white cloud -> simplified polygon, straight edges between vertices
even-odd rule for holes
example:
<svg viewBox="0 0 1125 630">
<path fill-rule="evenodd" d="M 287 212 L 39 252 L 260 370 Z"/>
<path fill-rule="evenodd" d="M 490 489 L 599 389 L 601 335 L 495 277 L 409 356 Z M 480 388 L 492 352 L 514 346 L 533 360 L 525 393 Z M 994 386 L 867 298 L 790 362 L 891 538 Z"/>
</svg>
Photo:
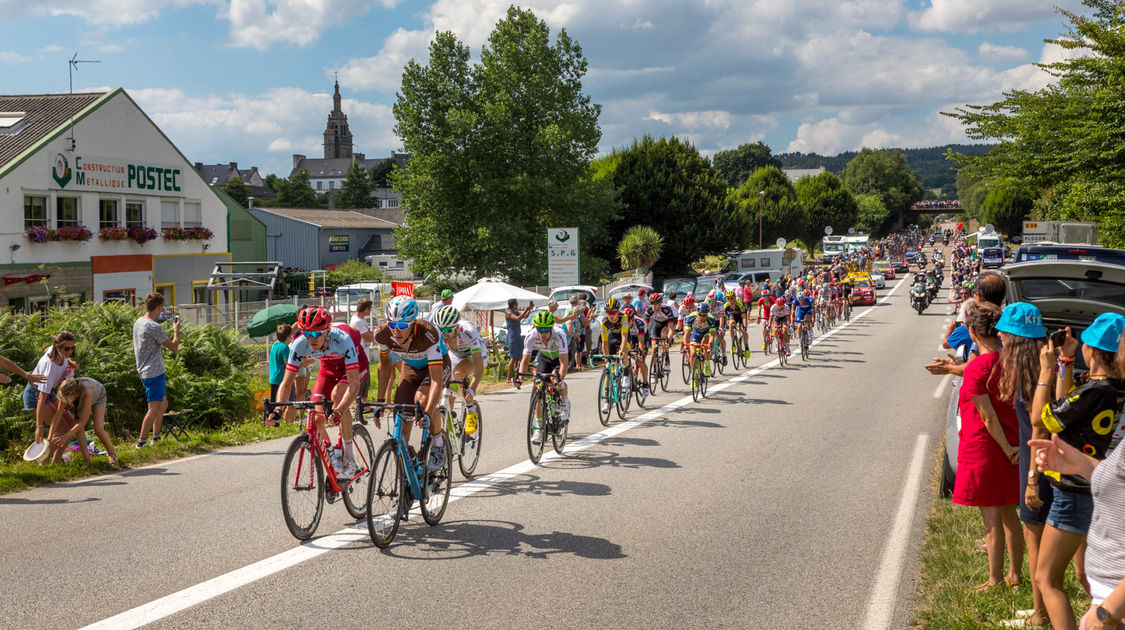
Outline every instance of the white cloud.
<svg viewBox="0 0 1125 630">
<path fill-rule="evenodd" d="M 1015 46 L 1009 46 L 995 45 L 988 42 L 982 42 L 979 47 L 978 54 L 980 58 L 989 61 L 1002 62 L 1006 62 L 1022 60 L 1028 56 L 1028 51 L 1023 48 Z"/>
<path fill-rule="evenodd" d="M 279 42 L 306 46 L 318 40 L 326 29 L 347 23 L 359 16 L 367 14 L 374 4 L 389 8 L 396 6 L 400 0 L 380 0 L 376 3 L 366 0 L 312 0 L 280 2 L 273 0 L 230 0 L 228 5 L 221 7 L 219 15 L 230 22 L 229 44 L 236 47 L 247 47 L 264 50 Z"/>
<path fill-rule="evenodd" d="M 703 128 L 728 129 L 731 124 L 731 117 L 730 112 L 711 110 L 704 111 L 669 113 L 652 112 L 644 119 L 658 121 L 670 125 L 678 125 L 690 130 L 697 130 Z"/>
<path fill-rule="evenodd" d="M 46 54 L 58 52 L 63 50 L 61 46 L 56 45 L 52 44 L 39 49 L 38 53 Z"/>
<path fill-rule="evenodd" d="M 893 126 L 879 121 L 856 123 L 847 123 L 844 116 L 826 118 L 813 122 L 806 122 L 799 125 L 796 138 L 790 142 L 785 151 L 833 155 L 843 151 L 861 148 L 924 147 L 956 142 L 964 143 L 969 141 L 958 120 L 941 115 L 936 111 L 919 121 L 907 124 L 897 122 Z M 946 111 L 953 110 L 953 103 L 941 108 Z"/>
<path fill-rule="evenodd" d="M 125 47 L 118 44 L 106 44 L 98 47 L 97 50 L 102 53 L 114 53 L 123 52 L 125 49 Z"/>
<path fill-rule="evenodd" d="M 10 51 L 0 51 L 0 62 L 11 64 L 23 63 L 31 61 L 31 57 Z"/>
<path fill-rule="evenodd" d="M 77 17 L 88 24 L 117 26 L 143 23 L 153 20 L 164 10 L 170 8 L 179 8 L 197 4 L 212 5 L 219 4 L 222 0 L 54 0 L 50 2 L 30 2 L 26 0 L 0 0 L 0 12 L 6 16 L 16 18 L 28 16 L 36 17 L 65 15 Z"/>
<path fill-rule="evenodd" d="M 653 21 L 646 19 L 642 20 L 641 18 L 637 18 L 636 22 L 630 27 L 635 30 L 651 30 L 654 26 Z"/>
<path fill-rule="evenodd" d="M 1072 0 L 931 0 L 930 5 L 921 11 L 911 12 L 907 18 L 911 27 L 923 31 L 941 31 L 957 33 L 974 33 L 987 30 L 1017 31 L 1025 29 L 1028 23 L 1056 19 L 1055 6 L 1071 9 L 1078 9 L 1079 1 Z"/>
</svg>

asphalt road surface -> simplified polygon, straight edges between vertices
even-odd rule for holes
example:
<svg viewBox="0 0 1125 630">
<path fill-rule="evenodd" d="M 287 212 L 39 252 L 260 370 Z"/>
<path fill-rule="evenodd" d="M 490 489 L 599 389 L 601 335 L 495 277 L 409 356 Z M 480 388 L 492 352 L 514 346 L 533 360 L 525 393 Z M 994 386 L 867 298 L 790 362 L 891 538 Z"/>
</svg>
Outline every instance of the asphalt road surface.
<svg viewBox="0 0 1125 630">
<path fill-rule="evenodd" d="M 879 293 L 879 305 L 856 308 L 853 321 L 818 340 L 807 363 L 797 356 L 783 369 L 755 348 L 751 368 L 713 380 L 711 396 L 696 405 L 676 372 L 668 389 L 605 430 L 595 414 L 596 370 L 569 377 L 573 409 L 569 451 L 531 466 L 524 444 L 528 389 L 484 394 L 484 445 L 476 482 L 465 485 L 458 474 L 443 522 L 432 528 L 413 515 L 388 549 L 380 552 L 338 504 L 327 506 L 315 538 L 301 545 L 288 534 L 280 510 L 279 475 L 287 438 L 91 479 L 2 496 L 0 626 L 7 628 L 57 627 L 158 628 L 424 627 L 511 628 L 515 627 L 900 628 L 908 626 L 934 456 L 938 449 L 948 389 L 921 367 L 936 353 L 947 293 L 921 317 L 909 308 L 908 281 L 898 277 Z"/>
</svg>

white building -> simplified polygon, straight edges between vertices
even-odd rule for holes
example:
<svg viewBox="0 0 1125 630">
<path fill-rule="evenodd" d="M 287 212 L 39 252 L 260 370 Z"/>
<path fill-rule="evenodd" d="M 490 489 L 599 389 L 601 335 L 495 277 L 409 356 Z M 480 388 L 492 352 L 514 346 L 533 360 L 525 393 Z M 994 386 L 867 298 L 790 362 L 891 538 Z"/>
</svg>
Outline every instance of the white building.
<svg viewBox="0 0 1125 630">
<path fill-rule="evenodd" d="M 122 300 L 135 305 L 154 289 L 165 294 L 168 304 L 205 302 L 203 290 L 215 261 L 229 261 L 226 206 L 199 175 L 189 161 L 120 87 L 105 93 L 0 96 L 0 208 L 0 243 L 9 253 L 1 268 L 0 305 L 26 311 L 73 300 Z M 125 232 L 151 228 L 155 237 L 142 244 Z"/>
</svg>

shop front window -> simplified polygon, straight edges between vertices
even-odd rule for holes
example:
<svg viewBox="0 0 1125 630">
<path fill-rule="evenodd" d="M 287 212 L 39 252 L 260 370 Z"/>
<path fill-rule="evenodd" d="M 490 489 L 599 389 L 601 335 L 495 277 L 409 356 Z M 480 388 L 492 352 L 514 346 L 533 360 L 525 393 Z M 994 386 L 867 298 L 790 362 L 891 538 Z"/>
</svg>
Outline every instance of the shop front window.
<svg viewBox="0 0 1125 630">
<path fill-rule="evenodd" d="M 68 197 L 56 197 L 56 215 L 57 227 L 75 227 L 79 226 L 79 209 L 78 198 Z"/>
<path fill-rule="evenodd" d="M 125 228 L 144 227 L 144 207 L 142 202 L 126 202 L 125 207 Z"/>
<path fill-rule="evenodd" d="M 47 198 L 40 196 L 25 196 L 24 210 L 25 212 L 24 221 L 26 229 L 36 226 L 47 227 Z"/>
<path fill-rule="evenodd" d="M 104 228 L 115 227 L 119 227 L 119 220 L 118 201 L 103 199 L 99 201 L 99 227 Z"/>
</svg>

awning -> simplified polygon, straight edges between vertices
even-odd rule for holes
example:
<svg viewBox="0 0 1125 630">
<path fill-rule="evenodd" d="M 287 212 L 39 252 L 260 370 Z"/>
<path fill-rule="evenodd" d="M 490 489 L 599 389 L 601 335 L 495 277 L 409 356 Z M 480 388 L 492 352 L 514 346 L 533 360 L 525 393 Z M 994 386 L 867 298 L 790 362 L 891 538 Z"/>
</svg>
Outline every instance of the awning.
<svg viewBox="0 0 1125 630">
<path fill-rule="evenodd" d="M 52 275 L 48 273 L 29 273 L 25 274 L 9 274 L 2 276 L 3 280 L 3 285 L 6 286 L 23 282 L 29 284 L 45 279 L 49 279 Z"/>
</svg>

